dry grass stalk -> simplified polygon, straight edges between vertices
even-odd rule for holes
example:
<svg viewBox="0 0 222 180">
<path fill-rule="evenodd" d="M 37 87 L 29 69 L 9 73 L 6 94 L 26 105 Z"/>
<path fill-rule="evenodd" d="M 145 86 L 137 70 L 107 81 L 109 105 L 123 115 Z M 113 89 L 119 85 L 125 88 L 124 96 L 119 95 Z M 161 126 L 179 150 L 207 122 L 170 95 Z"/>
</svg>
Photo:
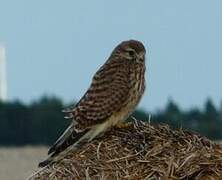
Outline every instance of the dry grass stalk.
<svg viewBox="0 0 222 180">
<path fill-rule="evenodd" d="M 140 123 L 138 124 L 130 123 L 128 127 L 121 129 L 116 129 L 114 128 L 107 132 L 102 136 L 88 143 L 84 143 L 77 149 L 70 153 L 62 160 L 52 165 L 47 167 L 29 179 L 75 179 L 80 180 L 85 179 L 89 180 L 130 179 L 144 179 L 149 180 L 162 179 L 167 180 L 172 179 L 202 179 L 222 179 L 222 147 L 219 145 L 207 139 L 196 134 L 181 130 L 172 130 L 166 125 L 153 126 L 148 123 Z"/>
</svg>

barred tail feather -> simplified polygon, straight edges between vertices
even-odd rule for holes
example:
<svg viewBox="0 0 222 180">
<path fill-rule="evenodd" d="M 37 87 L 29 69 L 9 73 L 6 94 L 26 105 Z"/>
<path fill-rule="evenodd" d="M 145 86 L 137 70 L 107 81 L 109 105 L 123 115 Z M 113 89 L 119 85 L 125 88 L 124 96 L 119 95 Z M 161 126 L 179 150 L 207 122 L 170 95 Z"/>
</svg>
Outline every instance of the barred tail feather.
<svg viewBox="0 0 222 180">
<path fill-rule="evenodd" d="M 104 131 L 109 127 L 110 127 L 110 121 L 107 121 L 103 123 L 90 128 L 83 130 L 85 131 L 80 132 L 76 132 L 74 129 L 74 128 L 69 127 L 50 149 L 48 153 L 52 155 L 49 158 L 44 161 L 39 163 L 39 167 L 43 167 L 47 165 L 57 161 L 63 158 L 69 152 L 75 148 L 77 144 L 84 140 L 92 141 L 97 135 Z"/>
<path fill-rule="evenodd" d="M 40 162 L 38 166 L 41 167 L 43 167 L 55 161 L 56 160 L 61 159 L 63 156 L 65 154 L 71 150 L 79 141 L 79 140 L 83 138 L 86 133 L 90 130 L 88 129 L 87 129 L 81 132 L 77 132 L 72 128 L 71 130 L 70 127 L 63 134 L 50 149 L 49 148 L 48 154 L 51 154 L 49 158 L 42 162 Z"/>
</svg>

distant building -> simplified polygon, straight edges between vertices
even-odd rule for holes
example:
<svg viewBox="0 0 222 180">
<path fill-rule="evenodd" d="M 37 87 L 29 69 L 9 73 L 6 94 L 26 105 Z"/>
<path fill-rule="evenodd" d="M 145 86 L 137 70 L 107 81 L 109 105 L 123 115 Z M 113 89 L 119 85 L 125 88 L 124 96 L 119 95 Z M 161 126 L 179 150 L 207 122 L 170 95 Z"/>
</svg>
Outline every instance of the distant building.
<svg viewBox="0 0 222 180">
<path fill-rule="evenodd" d="M 6 101 L 7 99 L 7 86 L 6 71 L 6 58 L 5 47 L 2 45 L 0 45 L 0 101 Z"/>
</svg>

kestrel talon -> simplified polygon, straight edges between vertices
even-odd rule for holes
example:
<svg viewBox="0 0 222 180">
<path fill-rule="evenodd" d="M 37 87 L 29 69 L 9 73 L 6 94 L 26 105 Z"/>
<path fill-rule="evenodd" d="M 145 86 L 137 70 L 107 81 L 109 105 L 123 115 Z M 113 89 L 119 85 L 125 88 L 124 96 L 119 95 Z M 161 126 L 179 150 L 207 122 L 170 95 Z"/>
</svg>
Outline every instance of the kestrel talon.
<svg viewBox="0 0 222 180">
<path fill-rule="evenodd" d="M 77 104 L 73 107 L 66 110 L 67 118 L 71 118 L 72 122 L 65 132 L 62 135 L 53 145 L 49 150 L 50 157 L 46 160 L 40 163 L 39 166 L 42 167 L 57 160 L 60 156 L 74 148 L 77 144 L 83 140 L 91 140 L 101 133 L 105 131 L 109 128 L 116 125 L 121 122 L 125 121 L 135 109 L 141 98 L 144 93 L 145 87 L 145 57 L 146 51 L 144 45 L 140 42 L 136 40 L 130 40 L 128 41 L 124 41 L 115 48 L 106 62 L 95 74 L 89 88 Z"/>
</svg>

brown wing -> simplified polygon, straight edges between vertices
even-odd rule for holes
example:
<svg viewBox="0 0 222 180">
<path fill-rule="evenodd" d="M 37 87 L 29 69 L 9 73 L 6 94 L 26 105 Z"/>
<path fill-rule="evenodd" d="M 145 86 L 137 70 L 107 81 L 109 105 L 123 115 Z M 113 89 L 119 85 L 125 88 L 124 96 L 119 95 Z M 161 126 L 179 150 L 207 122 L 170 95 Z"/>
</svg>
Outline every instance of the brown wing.
<svg viewBox="0 0 222 180">
<path fill-rule="evenodd" d="M 112 61 L 108 61 L 105 65 L 101 67 L 94 77 L 90 87 L 86 93 L 76 106 L 71 112 L 71 115 L 77 123 L 76 127 L 80 130 L 88 128 L 97 124 L 103 122 L 115 112 L 116 112 L 123 106 L 126 101 L 128 97 L 130 87 L 129 86 L 129 65 L 123 60 L 116 59 L 112 59 Z"/>
<path fill-rule="evenodd" d="M 99 123 L 103 122 L 122 107 L 127 100 L 130 88 L 129 86 L 130 74 L 129 76 L 130 71 L 128 62 L 124 62 L 124 60 L 116 59 L 108 60 L 107 63 L 101 67 L 94 77 L 90 87 L 86 93 L 76 105 L 76 107 L 63 111 L 69 113 L 67 117 L 74 120 L 66 130 L 53 145 L 47 153 L 52 154 L 50 158 L 40 164 L 40 166 L 44 166 L 50 162 L 51 158 L 55 156 L 68 147 L 76 142 L 93 126 Z"/>
</svg>

